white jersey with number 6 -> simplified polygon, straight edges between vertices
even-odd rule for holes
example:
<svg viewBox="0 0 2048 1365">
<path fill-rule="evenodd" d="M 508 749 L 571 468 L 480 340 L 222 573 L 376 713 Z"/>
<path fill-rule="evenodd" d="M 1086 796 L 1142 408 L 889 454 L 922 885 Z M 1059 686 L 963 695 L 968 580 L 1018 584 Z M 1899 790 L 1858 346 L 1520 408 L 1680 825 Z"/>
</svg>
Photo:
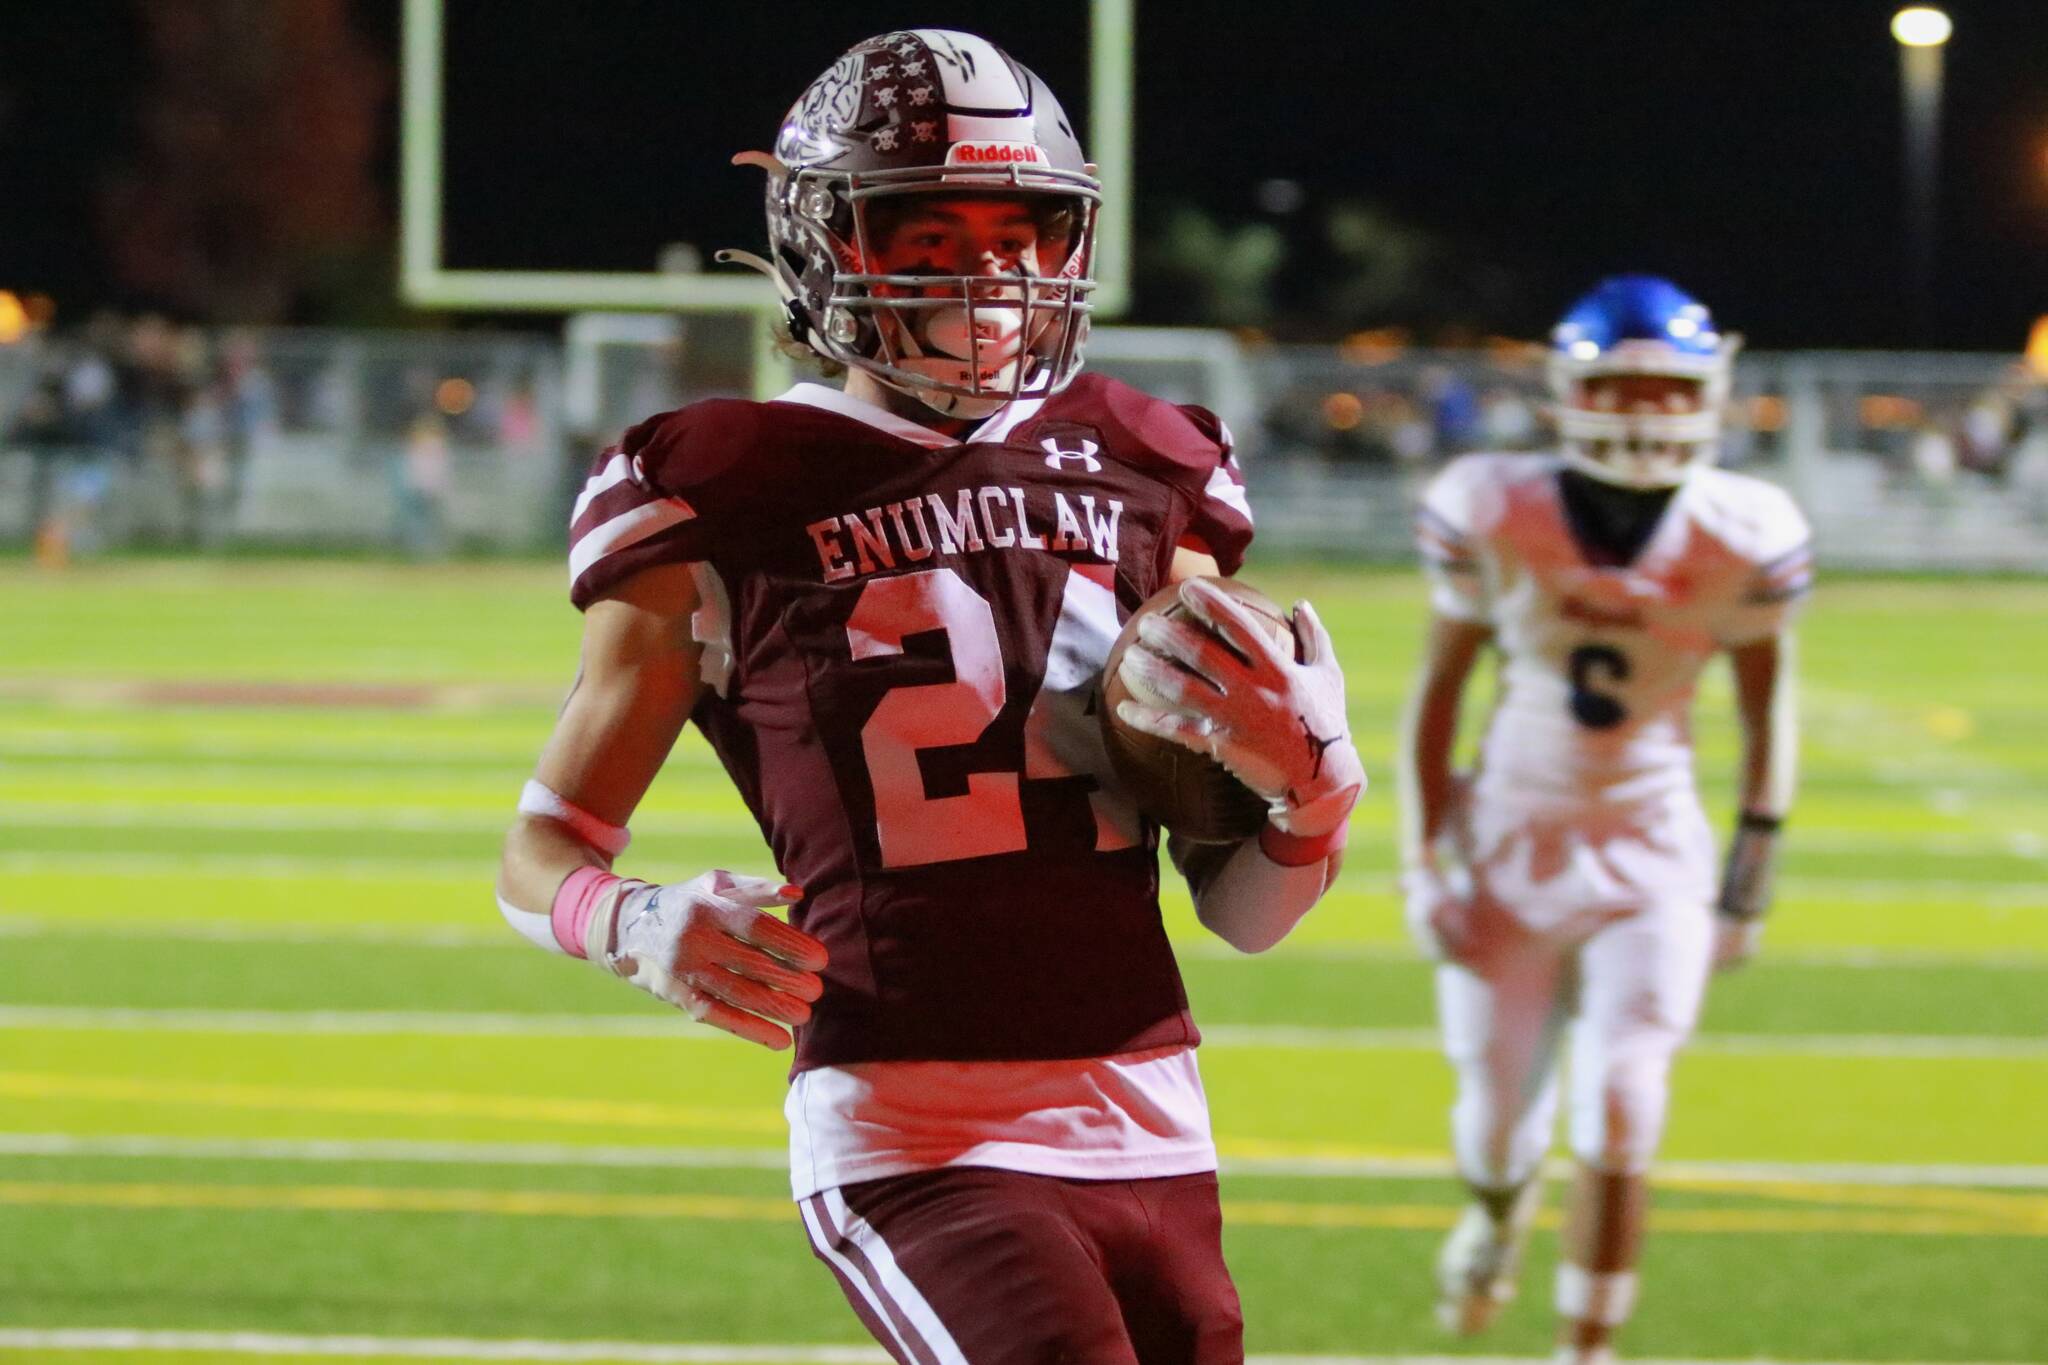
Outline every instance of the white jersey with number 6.
<svg viewBox="0 0 2048 1365">
<path fill-rule="evenodd" d="M 1715 652 L 1776 634 L 1812 581 L 1808 525 L 1788 494 L 1767 482 L 1711 467 L 1698 469 L 1679 487 L 1646 545 L 1627 567 L 1596 567 L 1572 533 L 1560 492 L 1561 461 L 1551 456 L 1481 454 L 1456 459 L 1433 480 L 1418 511 L 1418 537 L 1437 615 L 1492 626 L 1501 656 L 1501 694 L 1483 742 L 1476 796 L 1547 809 L 1626 806 L 1692 796 L 1689 711 L 1699 673 Z"/>
</svg>

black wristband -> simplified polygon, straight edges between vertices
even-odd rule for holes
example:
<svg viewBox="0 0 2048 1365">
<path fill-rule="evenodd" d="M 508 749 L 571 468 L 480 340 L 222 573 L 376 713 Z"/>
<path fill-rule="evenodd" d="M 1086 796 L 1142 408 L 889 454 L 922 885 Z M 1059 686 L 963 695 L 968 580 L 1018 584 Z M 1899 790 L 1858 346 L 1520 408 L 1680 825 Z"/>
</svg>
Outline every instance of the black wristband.
<svg viewBox="0 0 2048 1365">
<path fill-rule="evenodd" d="M 1740 811 L 1734 836 L 1729 840 L 1721 885 L 1715 908 L 1723 918 L 1741 922 L 1760 920 L 1769 909 L 1772 871 L 1777 845 L 1777 834 L 1782 824 L 1781 818 L 1750 811 Z"/>
</svg>

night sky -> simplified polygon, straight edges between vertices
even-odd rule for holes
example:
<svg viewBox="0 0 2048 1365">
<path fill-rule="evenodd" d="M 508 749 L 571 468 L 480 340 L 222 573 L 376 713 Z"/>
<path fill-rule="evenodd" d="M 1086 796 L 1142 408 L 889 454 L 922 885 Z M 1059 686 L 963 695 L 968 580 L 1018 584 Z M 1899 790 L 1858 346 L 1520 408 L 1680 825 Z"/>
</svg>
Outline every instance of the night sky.
<svg viewBox="0 0 2048 1365">
<path fill-rule="evenodd" d="M 1302 182 L 1307 220 L 1335 199 L 1364 199 L 1512 279 L 1493 325 L 1537 335 L 1572 294 L 1604 272 L 1642 268 L 1671 274 L 1759 347 L 1910 345 L 2015 350 L 2048 302 L 2048 7 L 2039 0 L 1958 0 L 1947 66 L 1940 239 L 1933 315 L 1916 325 L 1905 285 L 1898 53 L 1886 29 L 1894 5 L 1853 0 L 1658 0 L 1654 3 L 1223 3 L 1138 0 L 1136 181 L 1141 232 L 1175 201 L 1194 202 L 1228 223 L 1259 219 L 1254 187 L 1274 176 Z M 662 242 L 758 246 L 758 176 L 724 168 L 729 151 L 769 144 L 782 109 L 846 45 L 892 26 L 948 25 L 980 29 L 1044 75 L 1086 127 L 1085 4 L 1070 0 L 1025 5 L 776 3 L 747 7 L 664 0 L 450 0 L 448 264 L 645 270 Z M 12 4 L 1 59 L 0 282 L 89 296 L 107 287 L 95 264 L 89 183 L 133 131 L 127 96 L 141 72 L 120 0 L 80 0 L 66 5 Z M 396 58 L 396 0 L 355 5 L 364 31 Z"/>
</svg>

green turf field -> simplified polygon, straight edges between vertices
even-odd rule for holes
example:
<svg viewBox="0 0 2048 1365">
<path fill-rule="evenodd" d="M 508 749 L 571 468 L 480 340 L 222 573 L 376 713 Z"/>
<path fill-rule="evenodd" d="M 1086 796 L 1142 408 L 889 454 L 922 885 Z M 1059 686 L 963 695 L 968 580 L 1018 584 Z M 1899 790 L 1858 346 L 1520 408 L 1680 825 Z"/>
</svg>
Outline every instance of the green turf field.
<svg viewBox="0 0 2048 1365">
<path fill-rule="evenodd" d="M 809 1252 L 780 1171 L 782 1060 L 698 1031 L 627 988 L 515 940 L 490 900 L 498 838 L 573 666 L 577 626 L 556 568 L 177 563 L 97 565 L 56 577 L 0 566 L 0 1357 L 78 1361 L 497 1359 L 519 1338 L 533 1359 L 860 1361 L 866 1339 Z M 1623 1343 L 1635 1358 L 1974 1362 L 2048 1360 L 2048 706 L 2048 584 L 1827 582 L 1806 631 L 1806 771 L 1766 959 L 1715 987 L 1702 1037 L 1681 1064 L 1642 1310 Z M 1314 597 L 1345 653 L 1360 746 L 1375 775 L 1340 887 L 1288 944 L 1263 959 L 1232 956 L 1174 902 L 1226 1172 L 1228 1246 L 1259 1354 L 1353 1358 L 1453 1352 L 1428 1324 L 1429 1259 L 1457 1204 L 1441 1160 L 1450 1077 L 1433 1049 L 1428 970 L 1404 948 L 1393 896 L 1388 748 L 1422 620 L 1409 575 L 1253 566 L 1262 587 Z M 630 870 L 658 878 L 766 866 L 751 823 L 692 734 L 638 816 Z M 1480 1350 L 1543 1356 L 1552 1237 L 1542 1235 L 1521 1301 Z M 1700 737 L 1711 810 L 1726 809 L 1734 747 L 1719 673 L 1705 690 Z M 658 1351 L 574 1347 L 594 1340 L 666 1344 Z"/>
</svg>

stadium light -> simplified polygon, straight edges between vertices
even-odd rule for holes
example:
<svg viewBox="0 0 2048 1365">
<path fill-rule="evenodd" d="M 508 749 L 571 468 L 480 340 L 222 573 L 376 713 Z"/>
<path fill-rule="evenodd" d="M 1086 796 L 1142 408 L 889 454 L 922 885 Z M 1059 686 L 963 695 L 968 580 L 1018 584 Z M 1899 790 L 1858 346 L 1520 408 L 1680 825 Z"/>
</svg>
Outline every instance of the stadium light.
<svg viewBox="0 0 2048 1365">
<path fill-rule="evenodd" d="M 0 345 L 12 344 L 21 340 L 29 332 L 30 321 L 27 311 L 18 297 L 10 291 L 0 291 Z"/>
<path fill-rule="evenodd" d="M 2036 319 L 2031 329 L 2024 354 L 2026 368 L 2037 379 L 2048 382 L 2048 313 Z"/>
<path fill-rule="evenodd" d="M 1942 10 L 1927 6 L 1913 6 L 1898 11 L 1891 21 L 1891 32 L 1896 41 L 1907 47 L 1938 47 L 1946 43 L 1952 35 L 1953 25 L 1949 16 Z"/>
<path fill-rule="evenodd" d="M 1940 117 L 1944 79 L 1943 50 L 1954 29 L 1948 14 L 1931 6 L 1911 6 L 1895 13 L 1890 29 L 1899 46 L 1903 105 L 1905 218 L 1912 319 L 1917 330 L 1927 326 L 1932 309 L 1937 212 Z"/>
</svg>

